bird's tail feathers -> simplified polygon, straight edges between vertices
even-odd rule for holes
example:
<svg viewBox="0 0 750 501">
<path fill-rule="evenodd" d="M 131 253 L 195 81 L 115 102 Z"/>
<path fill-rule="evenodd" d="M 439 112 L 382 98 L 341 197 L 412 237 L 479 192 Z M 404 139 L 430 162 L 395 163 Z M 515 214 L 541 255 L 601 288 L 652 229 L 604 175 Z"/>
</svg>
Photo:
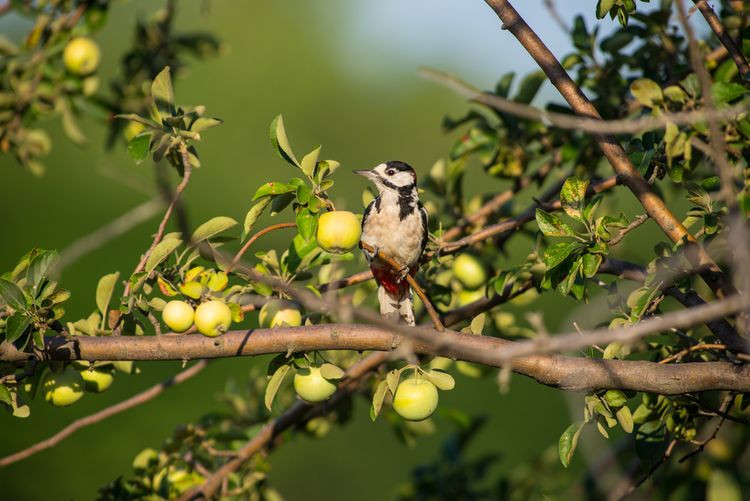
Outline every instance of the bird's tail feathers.
<svg viewBox="0 0 750 501">
<path fill-rule="evenodd" d="M 395 295 L 391 294 L 386 288 L 381 285 L 378 288 L 378 298 L 380 306 L 380 314 L 386 318 L 396 321 L 401 321 L 411 326 L 415 326 L 415 320 L 411 295 L 411 291 L 407 288 L 403 294 Z"/>
</svg>

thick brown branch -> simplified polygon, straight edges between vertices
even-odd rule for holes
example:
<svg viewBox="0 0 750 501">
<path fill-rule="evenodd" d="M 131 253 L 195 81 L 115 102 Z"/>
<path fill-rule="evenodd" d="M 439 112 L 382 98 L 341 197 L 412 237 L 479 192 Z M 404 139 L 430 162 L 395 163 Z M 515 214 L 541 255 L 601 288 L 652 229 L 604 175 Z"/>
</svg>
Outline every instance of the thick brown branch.
<svg viewBox="0 0 750 501">
<path fill-rule="evenodd" d="M 497 338 L 423 328 L 413 328 L 410 347 L 415 353 L 438 355 L 498 367 L 511 361 L 514 370 L 547 385 L 573 390 L 600 388 L 613 388 L 669 394 L 722 389 L 750 391 L 750 368 L 721 362 L 663 365 L 651 362 L 603 360 L 555 355 L 541 355 L 536 353 L 578 349 L 600 340 L 630 342 L 651 333 L 659 332 L 672 326 L 683 327 L 702 321 L 707 314 L 719 315 L 738 307 L 735 297 L 721 302 L 644 321 L 631 327 L 611 330 L 601 329 L 585 333 L 564 334 L 528 342 L 513 342 Z M 217 338 L 208 338 L 198 334 L 139 337 L 102 337 L 46 338 L 46 356 L 53 360 L 187 360 L 199 358 L 214 358 L 322 350 L 393 351 L 404 340 L 390 329 L 366 325 L 338 324 L 324 324 L 304 327 L 231 331 Z M 0 361 L 20 361 L 30 356 L 4 343 L 0 348 Z"/>
<path fill-rule="evenodd" d="M 692 249 L 691 256 L 696 263 L 696 268 L 707 269 L 701 275 L 711 288 L 724 297 L 734 292 L 734 288 L 723 276 L 721 270 L 701 246 L 697 245 L 694 238 L 670 210 L 633 165 L 624 149 L 615 136 L 608 134 L 594 133 L 593 137 L 623 183 L 633 192 L 650 216 L 673 242 L 687 242 Z M 599 113 L 536 34 L 521 17 L 508 0 L 485 0 L 503 22 L 504 27 L 511 32 L 534 59 L 576 114 L 593 119 L 601 119 Z"/>
<path fill-rule="evenodd" d="M 712 30 L 723 46 L 733 59 L 743 79 L 747 80 L 750 79 L 750 66 L 747 61 L 742 52 L 724 27 L 716 14 L 706 0 L 693 0 L 693 2 L 699 10 Z"/>
</svg>

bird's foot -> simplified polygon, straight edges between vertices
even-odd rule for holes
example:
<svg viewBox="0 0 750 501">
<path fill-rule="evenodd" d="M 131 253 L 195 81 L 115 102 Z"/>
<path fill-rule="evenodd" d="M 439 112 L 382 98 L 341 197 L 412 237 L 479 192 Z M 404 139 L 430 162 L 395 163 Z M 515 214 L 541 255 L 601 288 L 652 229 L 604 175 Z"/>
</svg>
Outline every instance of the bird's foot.
<svg viewBox="0 0 750 501">
<path fill-rule="evenodd" d="M 397 273 L 397 281 L 400 282 L 404 280 L 409 273 L 411 269 L 407 266 L 402 266 Z"/>
<path fill-rule="evenodd" d="M 373 263 L 372 262 L 378 254 L 379 252 L 379 247 L 376 245 L 372 245 L 373 251 L 371 252 L 363 248 L 363 252 L 369 264 Z"/>
</svg>

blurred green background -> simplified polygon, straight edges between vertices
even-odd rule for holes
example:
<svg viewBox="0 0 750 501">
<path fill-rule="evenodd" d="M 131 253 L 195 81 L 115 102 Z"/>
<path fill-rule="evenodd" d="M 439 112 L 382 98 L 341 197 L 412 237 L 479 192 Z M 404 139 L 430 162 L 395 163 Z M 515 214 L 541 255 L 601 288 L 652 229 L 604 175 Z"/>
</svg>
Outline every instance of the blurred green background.
<svg viewBox="0 0 750 501">
<path fill-rule="evenodd" d="M 533 68 L 530 60 L 481 0 L 296 1 L 252 2 L 187 0 L 178 2 L 177 31 L 212 31 L 227 45 L 222 57 L 192 62 L 176 83 L 178 103 L 207 105 L 208 115 L 221 117 L 226 123 L 206 133 L 198 147 L 203 164 L 184 195 L 192 226 L 220 214 L 242 220 L 258 184 L 269 179 L 286 180 L 295 173 L 273 153 L 268 140 L 268 125 L 276 114 L 283 113 L 293 146 L 299 155 L 323 143 L 323 157 L 342 161 L 333 195 L 338 205 L 360 212 L 363 182 L 347 172 L 393 159 L 408 161 L 423 173 L 446 152 L 454 138 L 441 133 L 440 121 L 447 112 L 457 116 L 467 109 L 462 99 L 417 76 L 417 66 L 428 65 L 456 72 L 477 85 L 489 87 L 503 72 L 516 71 L 520 76 Z M 58 122 L 44 123 L 55 140 L 46 175 L 37 180 L 7 157 L 0 158 L 0 208 L 3 224 L 0 269 L 7 270 L 32 246 L 59 250 L 149 198 L 154 185 L 150 165 L 134 166 L 121 142 L 111 152 L 104 151 L 104 128 L 93 118 L 82 123 L 90 141 L 86 150 L 72 146 L 63 136 Z M 133 456 L 145 447 L 158 447 L 174 428 L 220 406 L 215 397 L 229 376 L 243 380 L 252 364 L 264 364 L 265 360 L 220 360 L 191 381 L 170 390 L 155 400 L 77 433 L 56 447 L 0 471 L 3 499 L 91 499 L 99 487 L 121 474 L 129 475 Z M 289 499 L 351 499 L 376 500 L 390 497 L 398 483 L 407 479 L 409 468 L 433 456 L 449 426 L 438 416 L 439 433 L 421 439 L 415 449 L 403 448 L 384 421 L 369 422 L 366 403 L 359 399 L 354 422 L 321 441 L 302 438 L 285 444 L 272 454 L 271 482 Z M 474 452 L 499 451 L 505 469 L 554 445 L 571 419 L 562 393 L 516 377 L 507 396 L 499 394 L 495 380 L 458 380 L 458 391 L 442 394 L 442 405 L 490 417 Z M 86 396 L 79 404 L 62 410 L 37 401 L 28 420 L 0 415 L 0 455 L 6 455 L 46 437 L 73 420 L 121 400 L 180 370 L 177 363 L 142 363 L 139 376 L 120 376 L 106 394 Z M 96 282 L 104 274 L 119 270 L 127 275 L 150 240 L 158 219 L 151 219 L 65 268 L 60 281 L 74 293 L 68 305 L 68 319 L 78 319 L 93 311 Z M 96 36 L 105 54 L 101 72 L 104 82 L 118 70 L 120 56 L 132 41 L 135 18 L 151 15 L 161 2 L 114 1 L 107 26 Z M 550 20 L 541 0 L 517 2 L 520 10 L 560 57 L 570 46 L 561 30 Z M 562 322 L 577 305 L 556 295 L 533 304 L 544 311 L 550 329 L 570 328 L 570 321 Z M 468 175 L 469 191 L 498 191 L 505 186 L 476 169 Z M 16 39 L 30 27 L 25 19 L 5 16 L 0 27 L 5 35 Z M 521 260 L 529 250 L 527 238 L 512 245 L 510 260 Z M 259 243 L 261 248 L 286 245 L 285 235 L 276 234 Z M 593 2 L 583 2 L 585 18 L 593 18 Z M 556 96 L 547 85 L 538 102 Z"/>
</svg>

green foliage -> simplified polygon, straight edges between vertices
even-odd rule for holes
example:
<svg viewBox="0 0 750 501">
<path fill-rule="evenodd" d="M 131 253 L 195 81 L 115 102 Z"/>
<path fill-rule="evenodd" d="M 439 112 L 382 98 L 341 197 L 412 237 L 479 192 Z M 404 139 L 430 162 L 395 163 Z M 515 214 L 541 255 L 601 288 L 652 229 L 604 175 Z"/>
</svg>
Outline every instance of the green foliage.
<svg viewBox="0 0 750 501">
<path fill-rule="evenodd" d="M 603 274 L 603 264 L 631 253 L 614 247 L 627 239 L 634 216 L 617 210 L 619 200 L 601 181 L 610 174 L 592 135 L 514 116 L 477 103 L 461 117 L 443 119 L 444 130 L 459 135 L 446 157 L 436 160 L 421 186 L 433 233 L 420 278 L 441 313 L 487 297 L 512 300 L 510 308 L 479 313 L 459 327 L 468 334 L 516 339 L 543 336 L 539 320 L 519 313 L 539 296 L 587 301 L 599 293 L 611 313 L 602 324 L 616 329 L 673 308 L 668 296 L 707 295 L 696 283 L 683 243 L 658 242 L 635 250 L 648 256 L 641 283 L 630 287 Z M 321 294 L 331 282 L 343 277 L 353 253 L 334 255 L 323 250 L 314 239 L 320 215 L 335 208 L 331 196 L 339 161 L 321 159 L 321 145 L 297 157 L 281 114 L 270 123 L 271 147 L 292 170 L 256 187 L 245 213 L 212 217 L 191 232 L 160 233 L 120 292 L 120 271 L 100 278 L 86 318 L 65 319 L 63 305 L 71 294 L 53 281 L 57 253 L 34 249 L 0 277 L 0 342 L 10 343 L 33 359 L 26 364 L 0 364 L 0 406 L 18 417 L 27 417 L 44 375 L 74 368 L 82 374 L 138 373 L 132 363 L 117 361 L 65 364 L 34 357 L 45 346 L 45 336 L 161 336 L 159 313 L 170 299 L 183 300 L 192 307 L 217 299 L 229 306 L 234 323 L 241 323 L 257 302 L 289 295 L 277 282 Z M 173 5 L 137 25 L 135 46 L 128 52 L 108 94 L 97 94 L 97 75 L 73 75 L 62 66 L 61 51 L 70 37 L 94 33 L 106 19 L 107 2 L 86 3 L 86 17 L 74 20 L 70 1 L 24 5 L 24 13 L 35 15 L 35 25 L 20 47 L 0 43 L 0 148 L 36 174 L 42 171 L 40 160 L 51 148 L 50 140 L 37 123 L 44 116 L 58 116 L 72 142 L 85 142 L 75 117 L 92 103 L 118 119 L 110 122 L 110 142 L 126 134 L 128 155 L 136 162 L 169 162 L 181 175 L 201 165 L 194 144 L 221 120 L 205 116 L 205 106 L 184 107 L 177 103 L 171 75 L 182 67 L 183 56 L 217 54 L 220 44 L 209 34 L 179 35 L 172 30 Z M 666 450 L 708 448 L 711 441 L 695 442 L 710 427 L 711 410 L 722 405 L 720 392 L 667 396 L 600 388 L 583 396 L 583 415 L 575 417 L 551 449 L 493 482 L 488 478 L 495 454 L 467 460 L 466 449 L 483 425 L 452 409 L 441 409 L 441 415 L 459 429 L 432 463 L 414 471 L 413 480 L 398 493 L 402 499 L 522 499 L 567 494 L 574 476 L 559 466 L 574 466 L 576 447 L 594 427 L 605 440 L 617 437 L 633 447 L 623 456 L 637 461 L 643 475 L 662 462 Z M 596 18 L 617 19 L 620 26 L 606 36 L 577 16 L 570 33 L 574 49 L 562 62 L 605 119 L 667 116 L 705 109 L 704 93 L 687 57 L 686 40 L 672 28 L 672 2 L 664 0 L 647 12 L 634 0 L 598 0 Z M 160 450 L 145 449 L 134 460 L 132 478 L 119 478 L 99 492 L 102 499 L 176 498 L 204 481 L 207 473 L 221 467 L 274 415 L 295 400 L 289 375 L 310 374 L 315 368 L 327 382 L 335 385 L 361 356 L 355 352 L 290 352 L 271 359 L 266 376 L 252 372 L 247 388 L 229 382 L 222 397 L 228 408 L 178 429 Z M 749 155 L 750 119 L 741 112 L 718 123 L 734 173 L 735 198 L 718 197 L 724 187 L 703 145 L 712 143 L 704 120 L 618 137 L 632 162 L 658 195 L 674 193 L 690 207 L 673 209 L 706 248 L 727 247 L 727 215 L 750 213 Z M 373 422 L 379 415 L 406 445 L 435 430 L 437 420 L 404 421 L 389 406 L 404 377 L 415 376 L 446 392 L 456 386 L 451 372 L 482 379 L 491 373 L 487 367 L 439 357 L 419 361 L 406 352 L 408 363 L 390 362 L 360 389 L 368 398 Z M 741 361 L 726 349 L 715 348 L 715 334 L 704 325 L 685 330 L 676 329 L 627 345 L 616 341 L 584 356 L 609 360 L 698 361 Z M 736 497 L 747 477 L 727 466 L 746 450 L 747 432 L 744 427 L 736 447 L 711 463 L 666 464 L 663 494 L 678 480 L 716 500 Z M 470 254 L 489 277 L 478 287 L 467 287 L 453 275 L 454 258 L 443 246 L 446 232 L 459 228 L 450 241 L 508 217 L 532 221 L 533 230 L 514 225 L 515 232 L 531 238 L 519 257 L 506 247 L 510 232 L 474 243 Z M 224 496 L 276 500 L 280 496 L 268 483 L 269 459 L 258 455 L 227 478 Z M 718 109 L 748 104 L 748 91 L 732 61 L 709 61 L 712 100 Z M 319 439 L 350 418 L 353 396 L 344 395 L 308 414 L 289 435 L 302 432 Z M 547 77 L 538 71 L 517 79 L 514 73 L 503 75 L 489 94 L 524 104 L 533 103 Z M 254 248 L 251 256 L 242 255 L 259 226 L 282 214 L 297 230 L 282 248 Z M 465 175 L 478 165 L 492 189 L 479 194 L 466 194 Z M 357 285 L 346 300 L 359 307 L 372 300 L 373 284 Z M 726 413 L 743 420 L 747 415 L 747 395 L 732 395 Z M 341 320 L 329 312 L 304 311 L 305 325 Z M 749 32 L 735 19 L 729 33 L 747 48 Z M 522 189 L 539 188 L 529 209 L 522 208 Z M 573 494 L 601 495 L 587 482 Z M 570 114 L 570 108 L 551 102 L 545 109 Z M 500 389 L 508 389 L 508 369 L 498 375 Z M 513 188 L 498 198 L 497 184 Z"/>
</svg>

